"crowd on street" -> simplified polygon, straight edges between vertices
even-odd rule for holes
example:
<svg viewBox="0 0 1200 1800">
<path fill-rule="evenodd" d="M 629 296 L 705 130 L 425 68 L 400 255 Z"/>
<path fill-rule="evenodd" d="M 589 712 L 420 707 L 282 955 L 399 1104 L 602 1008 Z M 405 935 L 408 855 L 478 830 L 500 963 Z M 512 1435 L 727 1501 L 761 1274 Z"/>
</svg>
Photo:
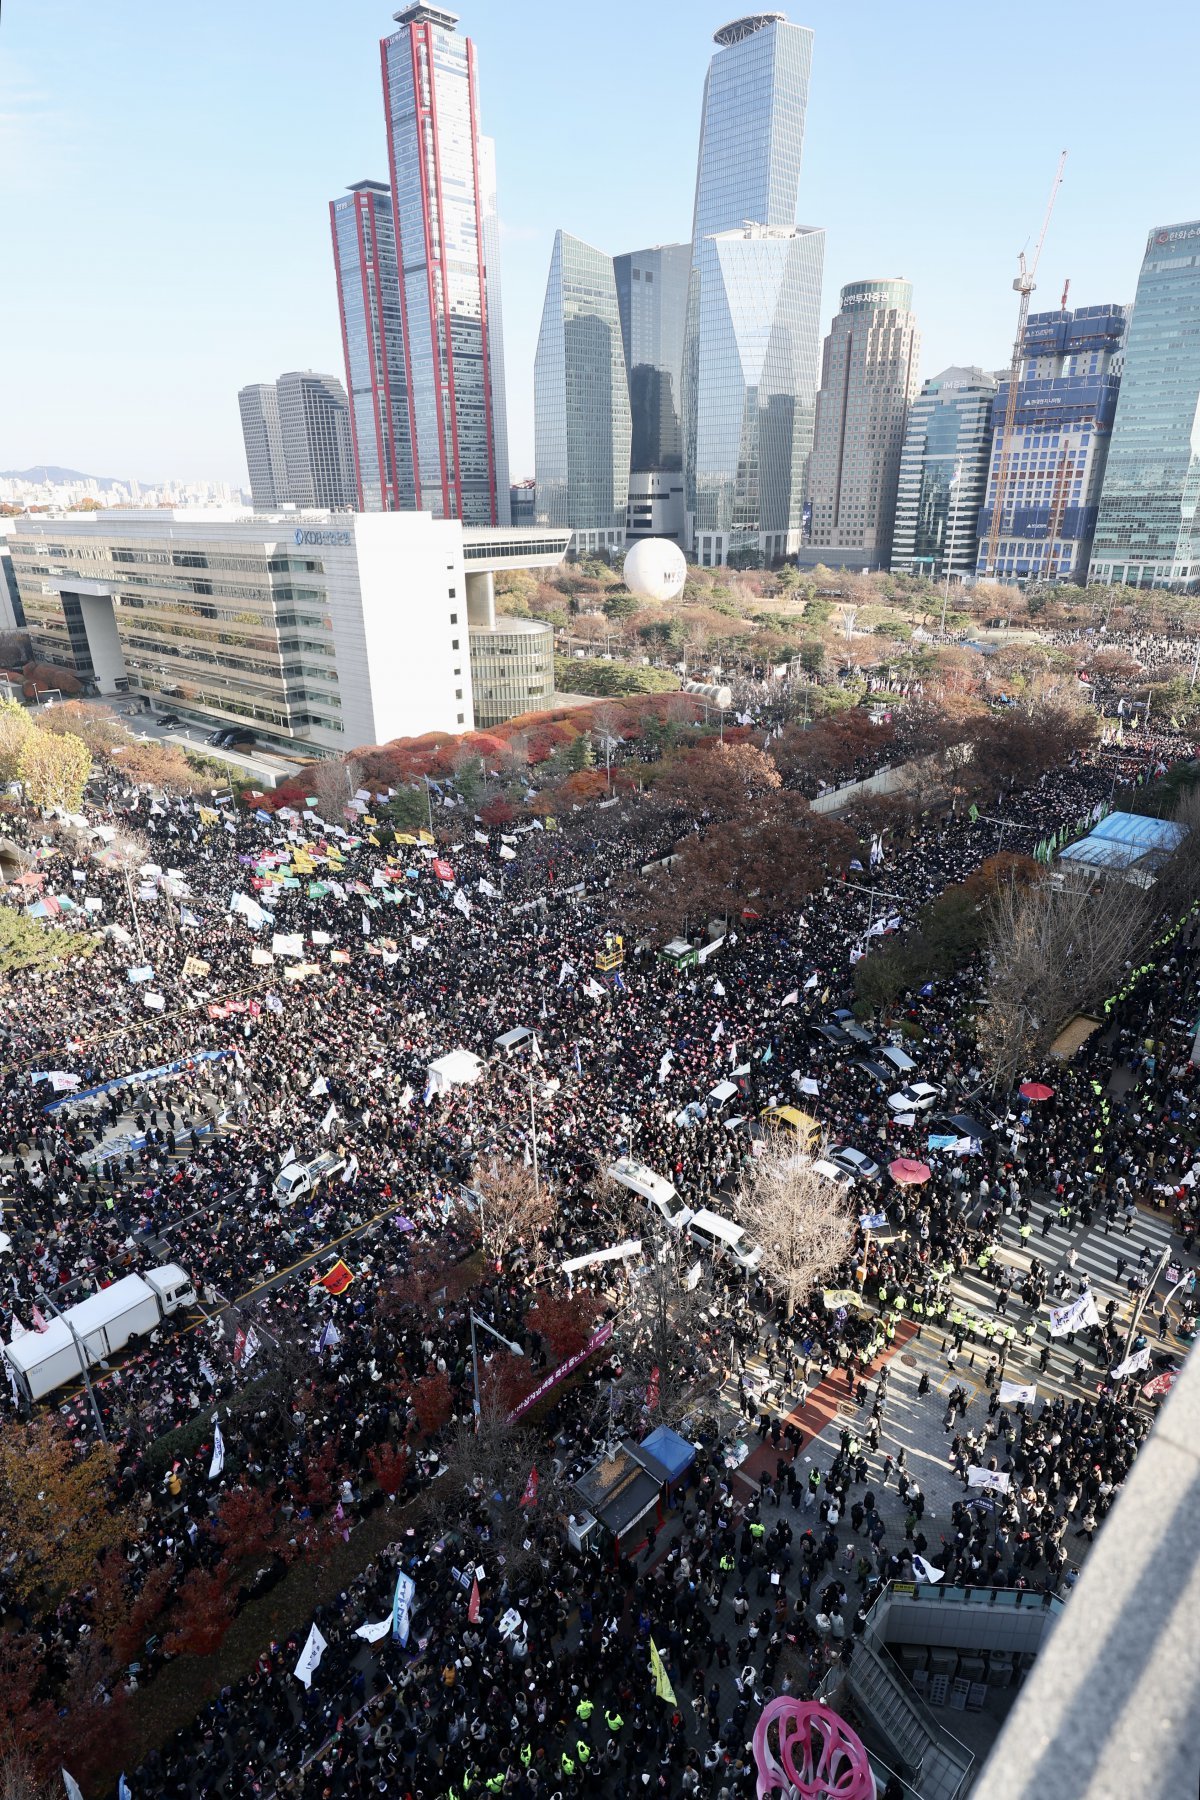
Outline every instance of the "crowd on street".
<svg viewBox="0 0 1200 1800">
<path fill-rule="evenodd" d="M 134 1592 L 165 1568 L 176 1586 L 216 1557 L 209 1526 L 229 1493 L 252 1486 L 275 1493 L 292 1551 L 317 1557 L 387 1508 L 396 1534 L 312 1619 L 326 1644 L 308 1686 L 295 1676 L 306 1633 L 281 1637 L 127 1778 L 132 1796 L 570 1796 L 594 1787 L 732 1799 L 755 1791 L 747 1738 L 767 1693 L 815 1693 L 837 1673 L 883 1585 L 935 1565 L 945 1582 L 1061 1592 L 1119 1492 L 1154 1415 L 1141 1394 L 1156 1343 L 1192 1331 L 1200 1099 L 1191 1061 L 1197 917 L 1162 921 L 1157 945 L 1040 1103 L 989 1089 L 972 1020 L 984 973 L 978 956 L 904 1000 L 874 1037 L 908 1047 L 942 1114 L 978 1119 L 978 1136 L 895 1106 L 859 1044 L 816 1029 L 850 1015 L 855 958 L 998 850 L 1095 816 L 1113 792 L 1112 764 L 1089 752 L 1009 793 L 989 813 L 918 816 L 780 920 L 727 920 L 714 953 L 680 968 L 627 935 L 613 958 L 626 874 L 671 849 L 679 824 L 633 794 L 547 829 L 485 830 L 463 805 L 438 807 L 438 843 L 379 844 L 381 797 L 362 792 L 339 822 L 156 796 L 97 778 L 74 828 L 14 815 L 4 823 L 31 872 L 9 897 L 50 911 L 45 929 L 106 928 L 94 954 L 25 973 L 0 1022 L 1 1335 L 6 1345 L 120 1275 L 169 1258 L 192 1278 L 197 1308 L 54 1405 L 83 1454 L 102 1430 L 117 1452 L 117 1495 L 135 1521 L 122 1548 Z M 562 1527 L 571 1476 L 592 1463 L 615 1425 L 637 1437 L 659 1419 L 650 1381 L 630 1386 L 645 1316 L 633 1267 L 616 1259 L 576 1273 L 572 1293 L 613 1335 L 533 1418 L 524 1438 L 545 1485 L 509 1542 L 488 1489 L 455 1458 L 499 1334 L 541 1375 L 556 1363 L 537 1306 L 567 1292 L 561 1262 L 665 1228 L 636 1195 L 604 1178 L 615 1157 L 630 1156 L 668 1178 L 684 1202 L 735 1217 L 764 1108 L 797 1103 L 884 1172 L 848 1202 L 887 1228 L 860 1227 L 824 1287 L 859 1300 L 832 1308 L 817 1289 L 789 1317 L 779 1283 L 703 1260 L 671 1386 L 696 1391 L 681 1428 L 699 1453 L 659 1526 L 621 1556 L 573 1551 Z M 962 1496 L 935 1522 L 890 1435 L 896 1347 L 914 1337 L 949 1371 L 971 1359 L 987 1402 L 914 1390 L 913 1403 L 942 1418 L 945 1469 Z M 495 1255 L 477 1199 L 480 1177 L 508 1163 L 532 1170 L 555 1200 L 549 1223 Z M 81 1588 L 44 1616 L 20 1597 L 0 1556 L 0 1613 L 41 1638 L 48 1663 L 70 1653 L 94 1619 L 95 1593 Z M 1048 1311 L 1092 1296 L 1078 1245 L 1124 1238 L 1117 1277 L 1065 1339 L 1047 1335 Z M 852 1397 L 857 1421 L 815 1447 L 801 1418 L 810 1398 L 834 1387 Z M 153 1637 L 97 1698 L 153 1684 L 170 1657 Z M 1129 725 L 1122 752 L 1148 772 L 1180 753 L 1170 736 Z M 296 1200 L 276 1186 L 282 1168 L 330 1155 L 335 1171 Z M 1143 1245 L 1140 1221 L 1152 1213 L 1179 1249 L 1169 1287 Z M 372 1458 L 406 1440 L 413 1450 L 394 1500 L 372 1480 Z M 19 1430 L 35 1411 L 12 1376 L 0 1385 L 0 1432 Z M 430 1065 L 458 1050 L 479 1058 L 478 1079 L 439 1087 Z M 390 1627 L 398 1574 L 416 1587 L 405 1642 Z M 898 1186 L 885 1173 L 897 1156 L 923 1160 L 929 1179 Z M 130 875 L 106 849 L 133 832 L 145 853 Z M 709 1097 L 732 1076 L 741 1125 Z M 495 1040 L 522 1025 L 537 1035 L 509 1055 Z M 501 1511 L 517 1509 L 525 1476 L 507 1475 Z M 166 1465 L 155 1445 L 200 1423 Z M 1128 1312 L 1144 1292 L 1152 1299 L 1132 1340 Z M 650 1676 L 651 1638 L 671 1697 Z"/>
</svg>

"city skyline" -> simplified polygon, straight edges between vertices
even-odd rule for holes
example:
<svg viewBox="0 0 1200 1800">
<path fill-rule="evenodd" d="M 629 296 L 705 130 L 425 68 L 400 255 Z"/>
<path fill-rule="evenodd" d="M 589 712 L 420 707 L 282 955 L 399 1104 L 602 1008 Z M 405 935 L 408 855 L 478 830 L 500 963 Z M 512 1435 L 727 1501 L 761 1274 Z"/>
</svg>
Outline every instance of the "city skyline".
<svg viewBox="0 0 1200 1800">
<path fill-rule="evenodd" d="M 10 177 L 9 240 L 33 243 L 33 208 L 52 203 L 69 257 L 106 275 L 86 288 L 61 280 L 61 256 L 27 257 L 5 295 L 6 338 L 23 349 L 7 368 L 0 466 L 52 463 L 140 479 L 244 482 L 236 392 L 280 367 L 340 367 L 336 288 L 330 277 L 328 198 L 355 181 L 388 179 L 377 42 L 392 30 L 391 7 L 346 0 L 333 38 L 323 32 L 318 86 L 299 82 L 300 58 L 279 81 L 279 29 L 302 41 L 323 16 L 305 0 L 246 13 L 216 0 L 201 31 L 181 17 L 148 38 L 133 18 L 83 15 L 62 0 L 10 0 L 0 32 L 0 140 Z M 1030 106 L 1019 133 L 1007 131 L 1000 175 L 976 71 L 995 31 L 939 3 L 924 8 L 919 30 L 897 14 L 866 36 L 825 3 L 787 8 L 788 19 L 815 32 L 800 216 L 827 233 L 820 330 L 828 331 L 841 285 L 885 267 L 910 279 L 923 332 L 922 379 L 953 363 L 1004 367 L 1011 353 L 1016 255 L 1035 235 L 1058 148 L 1072 152 L 1041 269 L 1035 311 L 1053 306 L 1068 275 L 1073 305 L 1133 300 L 1147 230 L 1199 212 L 1183 108 L 1147 108 L 1136 130 L 1113 132 L 1111 111 Z M 503 264 L 511 473 L 516 480 L 533 473 L 533 355 L 553 234 L 559 228 L 619 255 L 636 246 L 683 241 L 690 225 L 703 77 L 723 14 L 667 2 L 651 14 L 618 0 L 599 26 L 530 0 L 515 14 L 494 0 L 473 0 L 460 21 L 479 49 L 485 132 L 495 139 Z M 1122 38 L 1122 76 L 1130 92 L 1148 92 L 1167 48 L 1176 62 L 1200 41 L 1200 26 L 1181 20 Z M 1109 80 L 1112 40 L 1089 10 L 1072 81 Z M 105 105 L 130 66 L 143 82 L 136 105 Z M 223 132 L 202 131 L 216 89 L 222 97 Z M 636 104 L 639 75 L 653 65 L 652 104 Z M 1005 20 L 1015 37 L 1034 9 L 1020 3 Z M 613 102 L 623 80 L 632 103 Z"/>
</svg>

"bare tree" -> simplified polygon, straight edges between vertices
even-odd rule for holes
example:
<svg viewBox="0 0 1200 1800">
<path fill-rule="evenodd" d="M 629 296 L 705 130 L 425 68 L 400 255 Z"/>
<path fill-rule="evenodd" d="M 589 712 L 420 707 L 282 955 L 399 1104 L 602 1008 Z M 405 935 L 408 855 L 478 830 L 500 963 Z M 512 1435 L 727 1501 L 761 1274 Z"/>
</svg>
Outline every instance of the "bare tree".
<svg viewBox="0 0 1200 1800">
<path fill-rule="evenodd" d="M 481 1235 L 485 1250 L 499 1262 L 520 1246 L 531 1249 L 551 1221 L 555 1208 L 554 1194 L 546 1185 L 537 1181 L 531 1169 L 518 1162 L 494 1159 L 488 1168 L 477 1171 L 475 1185 L 482 1196 Z"/>
<path fill-rule="evenodd" d="M 853 1219 L 840 1186 L 817 1172 L 813 1155 L 795 1151 L 781 1141 L 773 1141 L 757 1159 L 741 1191 L 738 1209 L 739 1221 L 763 1249 L 763 1269 L 785 1288 L 789 1317 L 814 1286 L 826 1279 L 847 1255 L 853 1236 Z"/>
<path fill-rule="evenodd" d="M 716 1385 L 719 1350 L 705 1313 L 707 1297 L 698 1286 L 689 1286 L 689 1268 L 694 1267 L 694 1253 L 673 1237 L 648 1243 L 649 1260 L 634 1271 L 630 1304 L 622 1315 L 620 1353 L 622 1372 L 613 1396 L 613 1411 L 645 1413 L 656 1423 L 677 1423 L 709 1385 Z"/>
<path fill-rule="evenodd" d="M 1022 887 L 1013 882 L 1000 886 L 988 906 L 988 950 L 990 961 L 986 1015 L 980 1020 L 980 1052 L 995 1084 L 1010 1088 L 1021 1073 L 1041 1059 L 1062 1026 L 1077 1012 L 1097 1006 L 1112 993 L 1151 937 L 1158 908 L 1151 891 L 1121 878 L 1084 871 L 1063 883 L 1044 881 Z"/>
<path fill-rule="evenodd" d="M 62 1790 L 61 1782 L 40 1776 L 33 1761 L 24 1749 L 15 1744 L 0 1752 L 0 1800 L 56 1800 Z"/>
<path fill-rule="evenodd" d="M 364 779 L 363 765 L 352 757 L 343 760 L 335 757 L 318 764 L 311 778 L 320 806 L 322 816 L 332 820 L 341 820 L 348 804 L 363 785 Z"/>
</svg>

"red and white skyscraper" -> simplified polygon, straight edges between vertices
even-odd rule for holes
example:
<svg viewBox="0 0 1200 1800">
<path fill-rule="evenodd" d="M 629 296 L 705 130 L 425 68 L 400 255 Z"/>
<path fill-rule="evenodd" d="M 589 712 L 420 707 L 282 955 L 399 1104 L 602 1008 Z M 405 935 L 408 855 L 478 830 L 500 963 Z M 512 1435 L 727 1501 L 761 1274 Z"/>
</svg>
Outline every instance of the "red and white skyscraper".
<svg viewBox="0 0 1200 1800">
<path fill-rule="evenodd" d="M 471 40 L 456 33 L 457 15 L 435 6 L 414 3 L 394 15 L 400 29 L 380 44 L 403 325 L 404 354 L 415 507 L 480 526 L 509 523 L 509 487 L 492 144 L 480 134 L 476 60 Z"/>
<path fill-rule="evenodd" d="M 415 501 L 399 281 L 391 190 L 385 183 L 367 180 L 352 184 L 346 194 L 329 205 L 353 444 L 358 509 L 364 511 L 413 510 Z"/>
</svg>

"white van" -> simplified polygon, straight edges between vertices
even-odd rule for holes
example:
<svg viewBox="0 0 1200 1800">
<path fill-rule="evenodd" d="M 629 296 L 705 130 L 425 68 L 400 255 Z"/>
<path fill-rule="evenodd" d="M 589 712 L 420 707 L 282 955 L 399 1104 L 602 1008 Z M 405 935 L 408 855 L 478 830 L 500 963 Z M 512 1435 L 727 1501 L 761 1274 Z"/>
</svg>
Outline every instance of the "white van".
<svg viewBox="0 0 1200 1800">
<path fill-rule="evenodd" d="M 726 1255 L 746 1273 L 751 1273 L 759 1267 L 763 1258 L 763 1250 L 750 1239 L 741 1227 L 704 1208 L 692 1213 L 685 1228 L 699 1249 L 710 1253 Z"/>
<path fill-rule="evenodd" d="M 895 1045 L 889 1044 L 881 1047 L 879 1053 L 881 1057 L 885 1059 L 902 1075 L 910 1074 L 916 1070 L 918 1066 L 916 1061 L 901 1048 Z"/>
<path fill-rule="evenodd" d="M 609 1179 L 637 1194 L 656 1210 L 667 1223 L 677 1229 L 690 1217 L 690 1212 L 671 1182 L 631 1157 L 626 1156 L 618 1159 L 606 1171 Z"/>
</svg>

